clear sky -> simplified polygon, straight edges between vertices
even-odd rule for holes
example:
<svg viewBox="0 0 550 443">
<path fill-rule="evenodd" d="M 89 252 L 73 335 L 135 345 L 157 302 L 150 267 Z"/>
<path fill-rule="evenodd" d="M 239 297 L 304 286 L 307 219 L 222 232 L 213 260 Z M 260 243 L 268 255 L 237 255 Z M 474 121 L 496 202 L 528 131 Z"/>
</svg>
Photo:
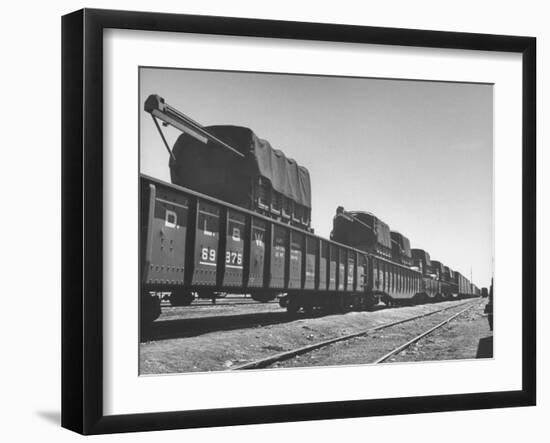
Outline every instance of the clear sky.
<svg viewBox="0 0 550 443">
<path fill-rule="evenodd" d="M 431 256 L 470 278 L 470 269 L 477 286 L 488 286 L 492 273 L 493 241 L 493 90 L 492 85 L 379 79 L 140 68 L 141 172 L 169 182 L 168 154 L 149 114 L 143 112 L 143 103 L 149 94 L 158 93 L 171 105 L 203 125 L 224 124 L 246 126 L 309 170 L 312 184 L 312 225 L 318 235 L 329 237 L 336 208 L 341 205 L 348 210 L 363 210 L 371 212 L 410 239 L 411 247 L 426 249 Z M 174 128 L 164 128 L 169 142 L 173 143 L 179 134 Z"/>
</svg>

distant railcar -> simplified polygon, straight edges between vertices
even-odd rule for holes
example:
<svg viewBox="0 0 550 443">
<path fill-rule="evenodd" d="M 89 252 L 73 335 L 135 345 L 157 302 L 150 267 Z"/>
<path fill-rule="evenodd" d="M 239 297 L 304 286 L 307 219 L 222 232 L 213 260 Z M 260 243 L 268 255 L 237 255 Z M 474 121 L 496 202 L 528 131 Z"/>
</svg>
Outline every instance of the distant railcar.
<svg viewBox="0 0 550 443">
<path fill-rule="evenodd" d="M 458 287 L 456 283 L 455 272 L 454 270 L 449 267 L 445 266 L 444 267 L 444 279 L 448 284 L 446 297 L 450 298 L 454 298 L 458 297 Z"/>
<path fill-rule="evenodd" d="M 422 291 L 423 286 L 422 277 L 420 273 L 405 266 L 377 256 L 372 256 L 371 260 L 372 264 L 371 271 L 372 278 L 370 279 L 372 283 L 371 288 L 374 294 L 379 297 L 382 301 L 389 305 L 401 302 L 405 300 L 411 300 Z"/>
<path fill-rule="evenodd" d="M 467 297 L 471 296 L 472 292 L 472 288 L 469 280 L 459 272 L 455 270 L 454 274 L 455 278 L 455 283 L 457 287 L 457 292 L 459 297 Z"/>
<path fill-rule="evenodd" d="M 199 193 L 142 175 L 140 181 L 140 213 L 142 214 L 140 259 L 143 291 L 142 305 L 151 311 L 149 321 L 159 315 L 158 306 L 150 307 L 151 303 L 159 304 L 149 294 L 156 291 L 171 291 L 176 305 L 190 304 L 194 293 L 239 292 L 249 293 L 254 300 L 265 301 L 283 293 L 282 304 L 292 311 L 322 307 L 334 309 L 360 308 L 372 305 L 379 299 L 372 291 L 371 270 L 373 258 L 364 252 L 339 243 L 321 238 L 311 233 Z M 404 297 L 413 289 L 413 285 L 405 282 L 406 277 L 411 279 L 415 273 L 397 265 L 389 264 L 384 266 L 389 296 Z"/>
<path fill-rule="evenodd" d="M 431 260 L 431 264 L 432 274 L 435 274 L 435 279 L 439 281 L 439 292 L 435 295 L 439 299 L 449 299 L 452 295 L 452 285 L 449 276 L 449 268 L 439 261 L 435 260 Z"/>
</svg>

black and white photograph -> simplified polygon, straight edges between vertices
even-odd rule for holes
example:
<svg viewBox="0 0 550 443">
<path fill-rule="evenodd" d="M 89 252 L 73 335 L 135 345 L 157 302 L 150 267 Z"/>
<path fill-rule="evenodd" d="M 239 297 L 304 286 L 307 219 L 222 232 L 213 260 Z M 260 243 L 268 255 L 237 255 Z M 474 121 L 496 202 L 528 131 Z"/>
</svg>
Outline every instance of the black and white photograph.
<svg viewBox="0 0 550 443">
<path fill-rule="evenodd" d="M 493 320 L 494 292 L 494 85 L 490 83 L 459 82 L 172 68 L 163 66 L 138 67 L 139 175 L 139 375 L 144 376 L 198 372 L 253 370 L 281 370 L 358 365 L 436 362 L 493 358 L 493 334 L 499 323 Z"/>
</svg>

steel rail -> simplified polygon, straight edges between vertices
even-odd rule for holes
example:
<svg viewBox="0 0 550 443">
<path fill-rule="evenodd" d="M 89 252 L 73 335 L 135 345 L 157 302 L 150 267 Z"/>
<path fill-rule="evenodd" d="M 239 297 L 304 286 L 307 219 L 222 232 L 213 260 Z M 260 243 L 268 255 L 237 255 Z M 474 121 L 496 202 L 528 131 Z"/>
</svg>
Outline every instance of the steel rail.
<svg viewBox="0 0 550 443">
<path fill-rule="evenodd" d="M 398 354 L 402 351 L 423 338 L 432 333 L 436 330 L 448 323 L 460 315 L 474 307 L 476 303 L 472 303 L 471 305 L 457 313 L 433 327 L 412 339 L 400 346 L 394 349 L 378 359 L 373 362 L 374 364 L 378 364 L 383 362 L 393 356 Z"/>
<path fill-rule="evenodd" d="M 294 357 L 298 355 L 304 354 L 331 344 L 367 335 L 391 327 L 416 320 L 468 304 L 474 305 L 478 300 L 474 302 L 470 300 L 465 302 L 438 310 L 401 320 L 381 325 L 358 332 L 330 339 L 273 355 L 265 358 L 257 360 L 231 368 L 229 370 L 255 369 L 264 368 L 271 365 L 276 362 L 286 360 Z"/>
</svg>

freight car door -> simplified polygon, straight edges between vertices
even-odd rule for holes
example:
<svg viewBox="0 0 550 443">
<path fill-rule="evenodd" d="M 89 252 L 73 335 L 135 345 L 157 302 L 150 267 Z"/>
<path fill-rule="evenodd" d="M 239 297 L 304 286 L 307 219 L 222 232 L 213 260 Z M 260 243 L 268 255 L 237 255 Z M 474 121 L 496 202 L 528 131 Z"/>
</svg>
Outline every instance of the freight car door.
<svg viewBox="0 0 550 443">
<path fill-rule="evenodd" d="M 249 269 L 248 287 L 263 287 L 263 277 L 265 257 L 266 225 L 264 221 L 254 218 L 252 218 L 250 249 L 249 254 L 250 258 Z"/>
<path fill-rule="evenodd" d="M 243 283 L 243 264 L 244 246 L 245 224 L 245 215 L 228 209 L 227 220 L 226 240 L 225 263 L 225 270 L 222 285 L 225 287 L 242 287 Z"/>
<path fill-rule="evenodd" d="M 199 286 L 216 286 L 216 281 L 217 260 L 219 249 L 219 236 L 220 214 L 220 208 L 208 202 L 198 201 L 197 206 L 197 220 L 195 238 L 194 270 L 192 278 L 192 284 Z"/>
</svg>

